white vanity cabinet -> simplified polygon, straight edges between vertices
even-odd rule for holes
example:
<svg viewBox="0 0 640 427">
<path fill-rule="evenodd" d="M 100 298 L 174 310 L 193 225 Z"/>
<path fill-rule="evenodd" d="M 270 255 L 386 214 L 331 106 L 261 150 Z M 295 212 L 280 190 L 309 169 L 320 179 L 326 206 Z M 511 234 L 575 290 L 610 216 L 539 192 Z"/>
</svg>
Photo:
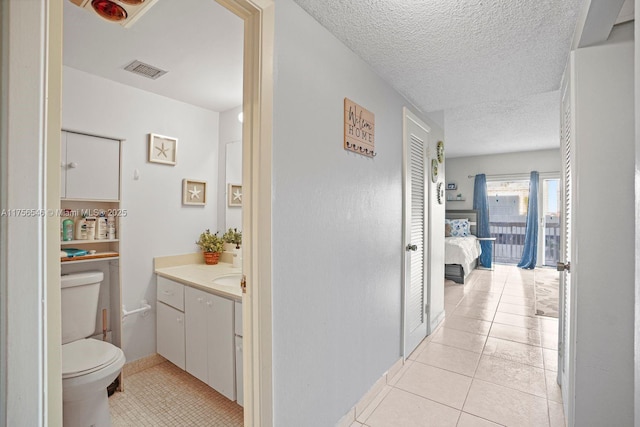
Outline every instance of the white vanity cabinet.
<svg viewBox="0 0 640 427">
<path fill-rule="evenodd" d="M 66 131 L 62 131 L 61 148 L 61 199 L 87 199 L 116 201 L 120 199 L 120 140 L 106 138 Z"/>
<path fill-rule="evenodd" d="M 159 276 L 157 279 L 157 352 L 162 356 L 177 366 L 184 370 L 186 366 L 185 341 L 184 285 Z"/>
<path fill-rule="evenodd" d="M 234 301 L 190 287 L 185 287 L 185 321 L 186 370 L 231 400 L 235 400 L 235 371 L 234 366 L 235 358 L 234 311 Z"/>
</svg>

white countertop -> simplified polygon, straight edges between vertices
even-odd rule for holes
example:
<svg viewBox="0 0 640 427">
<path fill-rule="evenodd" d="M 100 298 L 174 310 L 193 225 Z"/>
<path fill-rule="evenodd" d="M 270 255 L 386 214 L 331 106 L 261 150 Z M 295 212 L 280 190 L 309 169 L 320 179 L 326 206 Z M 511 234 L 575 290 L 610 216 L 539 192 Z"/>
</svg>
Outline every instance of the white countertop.
<svg viewBox="0 0 640 427">
<path fill-rule="evenodd" d="M 172 257 L 164 257 L 160 261 L 157 257 L 155 260 L 155 273 L 168 279 L 211 293 L 224 297 L 236 300 L 242 300 L 242 293 L 239 280 L 235 286 L 225 286 L 214 283 L 214 280 L 219 277 L 231 274 L 241 274 L 242 271 L 240 267 L 233 267 L 231 263 L 220 262 L 215 265 L 208 265 L 201 263 L 187 262 L 195 260 L 186 259 L 178 260 L 180 256 L 174 257 L 179 265 L 174 265 Z"/>
</svg>

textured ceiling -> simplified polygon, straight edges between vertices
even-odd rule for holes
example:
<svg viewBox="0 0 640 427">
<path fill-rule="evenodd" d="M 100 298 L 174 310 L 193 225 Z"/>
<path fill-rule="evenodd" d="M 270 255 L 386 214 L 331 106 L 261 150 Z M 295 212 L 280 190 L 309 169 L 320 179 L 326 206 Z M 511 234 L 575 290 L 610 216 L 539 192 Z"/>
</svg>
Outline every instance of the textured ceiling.
<svg viewBox="0 0 640 427">
<path fill-rule="evenodd" d="M 420 109 L 444 125 L 448 157 L 541 149 L 559 146 L 557 127 L 558 108 L 557 91 L 568 54 L 576 22 L 583 0 L 294 0 L 339 39 L 371 65 L 373 69 Z M 65 1 L 64 65 L 215 111 L 224 111 L 242 104 L 242 21 L 212 0 L 188 0 L 189 8 L 182 7 L 188 2 L 158 1 L 130 30 L 108 23 Z M 135 58 L 170 72 L 156 80 L 151 80 L 126 72 L 121 69 Z"/>
<path fill-rule="evenodd" d="M 215 111 L 225 111 L 242 104 L 242 75 L 243 21 L 213 0 L 159 1 L 129 29 L 105 21 L 90 12 L 80 8 L 64 0 L 64 65 L 161 95 Z M 154 80 L 139 76 L 122 69 L 135 59 L 168 71 L 166 75 Z"/>
<path fill-rule="evenodd" d="M 455 157 L 481 155 L 491 153 L 502 153 L 559 148 L 559 109 L 560 97 L 559 90 L 520 98 L 516 100 L 501 101 L 457 107 L 446 111 L 444 122 L 446 133 L 446 157 Z"/>
<path fill-rule="evenodd" d="M 578 13 L 579 0 L 440 0 L 418 1 L 396 0 L 294 0 L 339 39 L 371 65 L 376 71 L 424 112 L 447 109 L 459 106 L 513 98 L 557 90 L 570 47 Z"/>
<path fill-rule="evenodd" d="M 557 91 L 568 56 L 576 23 L 584 0 L 433 0 L 425 1 L 389 0 L 294 0 L 339 39 L 371 65 L 375 71 L 403 94 L 418 108 L 442 124 L 444 116 L 447 157 L 533 150 L 559 147 L 558 130 L 559 105 Z"/>
</svg>

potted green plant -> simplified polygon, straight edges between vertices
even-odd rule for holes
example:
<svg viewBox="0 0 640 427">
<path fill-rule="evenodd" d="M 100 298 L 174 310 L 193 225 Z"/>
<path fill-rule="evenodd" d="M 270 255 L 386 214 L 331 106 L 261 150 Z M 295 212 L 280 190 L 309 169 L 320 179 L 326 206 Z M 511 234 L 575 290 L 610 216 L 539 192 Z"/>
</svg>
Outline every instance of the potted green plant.
<svg viewBox="0 0 640 427">
<path fill-rule="evenodd" d="M 218 236 L 218 232 L 212 234 L 208 228 L 207 230 L 200 235 L 199 239 L 196 243 L 204 253 L 205 263 L 209 265 L 216 264 L 218 263 L 220 255 L 224 248 L 224 239 Z"/>
<path fill-rule="evenodd" d="M 240 249 L 240 246 L 242 242 L 242 232 L 237 230 L 237 228 L 229 228 L 227 232 L 224 233 L 223 238 L 224 242 L 226 243 L 235 245 L 235 249 Z"/>
</svg>

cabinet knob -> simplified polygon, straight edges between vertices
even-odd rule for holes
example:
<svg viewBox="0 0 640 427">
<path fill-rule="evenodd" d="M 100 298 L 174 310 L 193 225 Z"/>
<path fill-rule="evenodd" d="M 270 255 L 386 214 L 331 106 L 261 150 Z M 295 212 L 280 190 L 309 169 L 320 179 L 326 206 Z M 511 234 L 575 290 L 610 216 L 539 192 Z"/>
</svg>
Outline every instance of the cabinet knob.
<svg viewBox="0 0 640 427">
<path fill-rule="evenodd" d="M 207 306 L 211 307 L 212 306 L 212 302 L 210 301 L 208 301 L 206 302 Z"/>
<path fill-rule="evenodd" d="M 176 319 L 178 323 L 182 323 L 182 319 L 183 318 L 179 317 Z"/>
<path fill-rule="evenodd" d="M 197 301 L 200 303 L 204 302 L 203 301 L 203 299 L 204 298 L 201 297 L 197 298 Z"/>
<path fill-rule="evenodd" d="M 71 162 L 68 164 L 68 168 L 73 169 L 73 168 L 77 168 L 79 164 L 76 162 Z"/>
</svg>

